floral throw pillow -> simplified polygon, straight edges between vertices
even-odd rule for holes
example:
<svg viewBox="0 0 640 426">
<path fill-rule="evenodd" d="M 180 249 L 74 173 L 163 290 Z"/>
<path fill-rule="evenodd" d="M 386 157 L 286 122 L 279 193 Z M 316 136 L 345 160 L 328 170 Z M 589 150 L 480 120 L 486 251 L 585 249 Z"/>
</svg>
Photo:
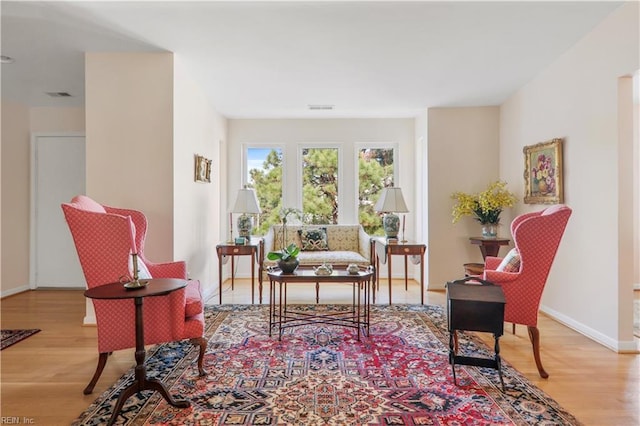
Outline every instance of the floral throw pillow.
<svg viewBox="0 0 640 426">
<path fill-rule="evenodd" d="M 304 251 L 325 251 L 329 250 L 328 243 L 326 228 L 315 228 L 311 229 L 304 229 L 298 230 L 302 245 L 301 250 Z"/>
<path fill-rule="evenodd" d="M 503 259 L 499 266 L 497 267 L 496 271 L 510 272 L 512 273 L 519 272 L 520 268 L 521 260 L 519 252 L 517 248 L 512 248 L 508 253 Z"/>
</svg>

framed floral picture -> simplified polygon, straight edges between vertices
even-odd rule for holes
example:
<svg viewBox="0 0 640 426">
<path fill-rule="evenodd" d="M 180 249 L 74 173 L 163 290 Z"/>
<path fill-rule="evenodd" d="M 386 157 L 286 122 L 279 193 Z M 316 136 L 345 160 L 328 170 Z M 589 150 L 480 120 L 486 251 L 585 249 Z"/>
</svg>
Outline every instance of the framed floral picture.
<svg viewBox="0 0 640 426">
<path fill-rule="evenodd" d="M 211 170 L 212 160 L 206 158 L 202 156 L 195 154 L 195 182 L 203 182 L 210 183 Z"/>
<path fill-rule="evenodd" d="M 562 149 L 562 145 L 563 139 L 556 138 L 551 140 L 533 145 L 524 147 L 525 167 L 524 177 L 525 181 L 525 193 L 524 200 L 525 204 L 558 204 L 563 203 Z"/>
</svg>

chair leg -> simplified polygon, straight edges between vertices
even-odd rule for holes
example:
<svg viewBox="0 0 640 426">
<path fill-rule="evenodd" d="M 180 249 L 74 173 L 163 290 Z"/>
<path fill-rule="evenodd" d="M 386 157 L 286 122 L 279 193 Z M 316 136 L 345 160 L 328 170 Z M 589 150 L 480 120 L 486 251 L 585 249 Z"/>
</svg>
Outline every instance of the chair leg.
<svg viewBox="0 0 640 426">
<path fill-rule="evenodd" d="M 86 395 L 91 394 L 94 388 L 94 387 L 102 373 L 107 361 L 108 357 L 112 352 L 99 353 L 98 365 L 95 372 L 93 377 L 83 392 Z"/>
<path fill-rule="evenodd" d="M 545 379 L 549 377 L 548 373 L 543 368 L 540 357 L 540 336 L 538 328 L 532 326 L 528 326 L 528 330 L 529 336 L 533 346 L 534 357 L 538 371 L 540 376 Z"/>
<path fill-rule="evenodd" d="M 514 334 L 515 336 L 516 332 L 516 324 L 514 323 L 512 323 L 512 334 Z"/>
<path fill-rule="evenodd" d="M 203 337 L 198 338 L 194 338 L 189 341 L 195 346 L 199 346 L 198 366 L 199 376 L 205 376 L 209 373 L 204 369 L 203 365 L 203 361 L 207 346 L 207 340 Z"/>
</svg>

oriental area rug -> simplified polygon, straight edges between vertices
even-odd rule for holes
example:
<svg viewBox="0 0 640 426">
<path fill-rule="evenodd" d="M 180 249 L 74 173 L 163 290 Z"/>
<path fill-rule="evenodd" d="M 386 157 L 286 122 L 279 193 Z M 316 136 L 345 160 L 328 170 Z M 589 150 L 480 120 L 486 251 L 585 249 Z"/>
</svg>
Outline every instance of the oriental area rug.
<svg viewBox="0 0 640 426">
<path fill-rule="evenodd" d="M 41 331 L 40 329 L 15 329 L 11 330 L 7 329 L 0 330 L 1 334 L 0 345 L 0 350 L 3 350 L 10 346 L 19 342 Z"/>
<path fill-rule="evenodd" d="M 494 369 L 463 366 L 456 366 L 458 386 L 454 385 L 448 357 L 448 335 L 443 307 L 406 305 L 372 306 L 370 336 L 357 341 L 354 329 L 330 325 L 308 325 L 286 329 L 281 341 L 268 335 L 268 306 L 225 305 L 206 308 L 206 336 L 209 342 L 205 360 L 208 376 L 201 378 L 197 376 L 197 349 L 186 342 L 158 345 L 147 352 L 147 374 L 163 381 L 174 396 L 189 399 L 191 408 L 179 409 L 168 405 L 158 393 L 144 391 L 129 398 L 115 424 L 138 425 L 430 425 L 436 424 L 487 425 L 580 424 L 573 416 L 504 361 L 503 366 L 505 393 L 501 389 L 498 373 Z M 133 368 L 92 404 L 73 424 L 78 425 L 102 425 L 108 421 L 119 392 L 134 380 Z M 470 333 L 459 333 L 459 352 L 471 356 L 492 357 L 493 353 L 479 338 Z M 347 309 L 347 305 L 303 305 L 300 309 L 331 311 Z"/>
</svg>

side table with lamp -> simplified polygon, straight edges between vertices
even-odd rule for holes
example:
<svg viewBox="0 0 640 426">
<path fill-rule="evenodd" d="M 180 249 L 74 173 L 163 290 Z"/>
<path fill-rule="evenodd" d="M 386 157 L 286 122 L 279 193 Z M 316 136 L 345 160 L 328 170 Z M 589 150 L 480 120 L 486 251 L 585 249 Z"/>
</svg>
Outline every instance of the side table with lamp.
<svg viewBox="0 0 640 426">
<path fill-rule="evenodd" d="M 375 270 L 374 285 L 379 285 L 380 272 L 379 263 L 387 263 L 389 292 L 389 304 L 392 304 L 392 268 L 391 255 L 404 255 L 405 279 L 405 291 L 408 287 L 408 279 L 407 274 L 409 255 L 413 263 L 420 264 L 421 303 L 424 304 L 424 255 L 426 251 L 426 244 L 411 242 L 405 239 L 405 230 L 406 216 L 403 216 L 402 227 L 402 238 L 398 241 L 398 234 L 400 230 L 400 219 L 395 213 L 409 213 L 400 187 L 386 187 L 382 192 L 374 208 L 378 213 L 384 213 L 383 226 L 385 237 L 377 237 L 372 239 L 376 266 Z M 373 296 L 375 304 L 375 290 Z"/>
<path fill-rule="evenodd" d="M 259 215 L 261 212 L 255 191 L 246 186 L 238 191 L 237 197 L 230 215 L 230 239 L 225 243 L 218 244 L 216 247 L 219 265 L 219 303 L 222 304 L 222 265 L 231 257 L 231 288 L 234 289 L 235 267 L 235 256 L 250 256 L 251 270 L 251 295 L 252 305 L 254 302 L 254 290 L 255 264 L 258 263 L 263 251 L 263 242 L 261 238 L 252 238 L 251 235 L 254 223 L 253 215 Z M 233 213 L 241 213 L 237 221 L 238 237 L 233 239 L 233 222 L 232 217 Z M 262 271 L 259 271 L 259 303 L 262 303 Z"/>
</svg>

